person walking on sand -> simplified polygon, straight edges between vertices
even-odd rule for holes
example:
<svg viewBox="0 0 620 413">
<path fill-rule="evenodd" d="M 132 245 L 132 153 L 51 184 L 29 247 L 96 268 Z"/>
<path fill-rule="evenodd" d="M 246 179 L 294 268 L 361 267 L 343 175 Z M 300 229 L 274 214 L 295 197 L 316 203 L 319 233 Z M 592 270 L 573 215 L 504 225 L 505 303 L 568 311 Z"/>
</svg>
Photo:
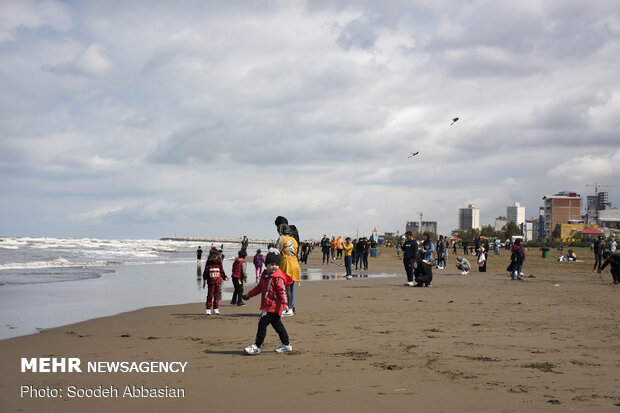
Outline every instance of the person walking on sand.
<svg viewBox="0 0 620 413">
<path fill-rule="evenodd" d="M 329 264 L 330 243 L 328 237 L 324 235 L 321 241 L 321 248 L 323 256 L 322 259 L 323 264 Z"/>
<path fill-rule="evenodd" d="M 415 261 L 418 254 L 418 243 L 410 230 L 405 233 L 405 241 L 402 246 L 403 256 L 403 263 L 407 277 L 407 281 L 406 286 L 414 286 L 414 279 Z"/>
<path fill-rule="evenodd" d="M 211 307 L 215 315 L 220 314 L 219 309 L 219 304 L 222 280 L 227 280 L 222 263 L 219 258 L 219 252 L 212 249 L 209 254 L 203 274 L 203 290 L 205 287 L 205 283 L 208 287 L 208 290 L 206 302 L 206 315 L 211 315 Z"/>
<path fill-rule="evenodd" d="M 367 237 L 362 237 L 364 249 L 363 252 L 363 260 L 364 270 L 368 270 L 368 258 L 371 247 Z"/>
<path fill-rule="evenodd" d="M 297 242 L 291 233 L 290 227 L 286 224 L 282 224 L 277 228 L 280 235 L 275 247 L 280 251 L 281 259 L 280 267 L 283 272 L 292 278 L 294 282 L 289 284 L 286 286 L 287 300 L 289 308 L 282 316 L 293 316 L 295 313 L 295 282 L 300 282 L 300 266 L 297 258 L 298 246 Z"/>
<path fill-rule="evenodd" d="M 335 261 L 335 254 L 337 241 L 335 236 L 332 236 L 332 239 L 330 243 L 330 247 L 331 259 L 333 261 Z"/>
<path fill-rule="evenodd" d="M 337 259 L 342 259 L 343 255 L 344 243 L 343 237 L 341 236 L 340 235 L 336 243 Z"/>
<path fill-rule="evenodd" d="M 456 268 L 461 271 L 461 275 L 469 275 L 469 272 L 471 268 L 471 266 L 469 262 L 466 258 L 461 257 L 457 257 L 457 261 Z"/>
<path fill-rule="evenodd" d="M 200 263 L 202 255 L 203 249 L 202 251 L 201 246 L 198 246 L 198 248 L 196 252 L 197 257 L 197 261 Z"/>
<path fill-rule="evenodd" d="M 602 258 L 603 254 L 605 251 L 605 244 L 602 236 L 599 236 L 598 240 L 594 242 L 593 249 L 595 260 L 594 266 L 592 271 L 595 272 L 600 271 L 602 262 Z"/>
<path fill-rule="evenodd" d="M 343 245 L 344 261 L 346 273 L 346 277 L 347 279 L 351 279 L 352 277 L 351 262 L 352 257 L 353 245 L 350 237 L 347 237 L 344 244 Z"/>
<path fill-rule="evenodd" d="M 487 267 L 488 247 L 488 243 L 484 243 L 480 248 L 478 252 L 478 261 L 477 259 L 478 264 L 479 272 L 486 272 Z"/>
<path fill-rule="evenodd" d="M 263 268 L 264 260 L 261 249 L 258 249 L 253 259 L 253 263 L 255 268 L 256 282 L 258 282 L 260 276 L 261 276 Z"/>
<path fill-rule="evenodd" d="M 238 256 L 233 263 L 231 276 L 234 289 L 233 296 L 230 305 L 245 306 L 246 304 L 242 301 L 243 291 L 243 283 L 247 281 L 247 262 L 246 264 L 247 251 L 243 249 L 238 251 Z"/>
<path fill-rule="evenodd" d="M 610 243 L 610 251 L 613 255 L 615 253 L 617 248 L 617 244 L 615 239 L 616 238 L 612 236 Z"/>
<path fill-rule="evenodd" d="M 457 253 L 457 247 L 458 243 L 457 240 L 453 240 L 453 253 L 456 257 Z"/>
<path fill-rule="evenodd" d="M 522 280 L 522 268 L 525 257 L 525 253 L 521 238 L 517 238 L 514 243 L 511 249 L 511 266 L 512 264 L 511 279 L 513 280 L 517 279 L 518 280 Z"/>
<path fill-rule="evenodd" d="M 265 262 L 266 267 L 265 274 L 260 280 L 259 284 L 252 289 L 248 294 L 243 296 L 246 301 L 255 296 L 261 293 L 261 300 L 260 309 L 262 313 L 258 323 L 258 327 L 254 344 L 245 348 L 245 353 L 252 355 L 260 354 L 262 345 L 265 339 L 267 327 L 271 325 L 278 334 L 282 344 L 273 351 L 279 353 L 292 351 L 292 346 L 290 342 L 288 334 L 282 322 L 281 318 L 283 311 L 289 310 L 286 292 L 286 283 L 292 283 L 292 279 L 279 268 L 281 260 L 280 255 L 271 252 L 266 255 Z"/>
<path fill-rule="evenodd" d="M 243 250 L 247 250 L 249 243 L 249 239 L 244 235 L 242 240 L 241 243 L 241 249 Z"/>
<path fill-rule="evenodd" d="M 444 245 L 443 235 L 440 235 L 438 240 L 437 243 L 437 268 L 439 269 L 443 269 L 446 267 L 445 258 L 445 243 Z"/>
<path fill-rule="evenodd" d="M 355 255 L 356 253 L 355 262 L 355 269 L 358 270 L 358 264 L 360 271 L 363 267 L 363 259 L 365 248 L 365 244 L 363 238 L 360 238 L 357 243 L 355 249 Z"/>
</svg>

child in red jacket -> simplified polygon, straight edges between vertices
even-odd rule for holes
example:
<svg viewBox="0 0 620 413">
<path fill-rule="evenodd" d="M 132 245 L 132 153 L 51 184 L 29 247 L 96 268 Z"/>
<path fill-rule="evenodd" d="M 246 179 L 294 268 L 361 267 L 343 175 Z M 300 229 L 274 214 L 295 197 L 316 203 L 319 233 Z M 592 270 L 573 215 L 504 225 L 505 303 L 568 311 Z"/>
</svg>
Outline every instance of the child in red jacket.
<svg viewBox="0 0 620 413">
<path fill-rule="evenodd" d="M 203 274 L 203 290 L 206 283 L 208 286 L 208 290 L 206 302 L 206 315 L 211 315 L 211 307 L 213 306 L 214 315 L 220 314 L 219 309 L 219 300 L 221 289 L 222 279 L 227 280 L 222 264 L 220 260 L 220 255 L 218 251 L 214 249 L 212 249 L 209 254 Z"/>
<path fill-rule="evenodd" d="M 265 261 L 266 269 L 258 285 L 242 298 L 247 301 L 252 297 L 261 293 L 261 308 L 262 314 L 258 324 L 258 328 L 256 336 L 255 343 L 245 348 L 246 353 L 252 355 L 259 354 L 266 335 L 267 326 L 271 324 L 278 334 L 282 344 L 274 350 L 279 353 L 292 351 L 292 349 L 287 332 L 281 320 L 282 310 L 288 311 L 288 306 L 285 285 L 290 284 L 294 281 L 279 269 L 281 255 L 271 252 L 266 255 Z"/>
</svg>

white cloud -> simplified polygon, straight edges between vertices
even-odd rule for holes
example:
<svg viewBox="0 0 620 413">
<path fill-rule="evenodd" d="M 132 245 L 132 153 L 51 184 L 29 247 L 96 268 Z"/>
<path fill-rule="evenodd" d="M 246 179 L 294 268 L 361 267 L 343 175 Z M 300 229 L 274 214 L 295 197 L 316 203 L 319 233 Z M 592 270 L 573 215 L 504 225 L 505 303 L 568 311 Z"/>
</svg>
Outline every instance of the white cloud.
<svg viewBox="0 0 620 413">
<path fill-rule="evenodd" d="M 71 13 L 68 6 L 61 2 L 56 1 L 16 0 L 3 0 L 0 4 L 0 42 L 11 41 L 16 41 L 18 30 L 27 30 L 45 27 L 49 27 L 55 30 L 65 31 L 69 29 L 71 24 Z"/>
<path fill-rule="evenodd" d="M 108 72 L 111 68 L 112 64 L 105 55 L 105 49 L 102 45 L 96 44 L 91 44 L 79 52 L 71 61 L 55 65 L 48 68 L 51 72 L 62 74 L 76 74 L 92 76 L 101 76 Z"/>
<path fill-rule="evenodd" d="M 620 149 L 605 155 L 599 156 L 587 155 L 576 157 L 560 164 L 555 167 L 548 172 L 547 176 L 554 178 L 561 178 L 569 181 L 580 182 L 593 181 L 599 179 L 611 179 L 615 181 L 620 175 Z"/>
<path fill-rule="evenodd" d="M 240 2 L 90 1 L 70 3 L 23 1 L 0 1 L 0 89 L 0 185 L 4 193 L 0 211 L 4 231 L 11 234 L 90 235 L 156 237 L 166 233 L 271 236 L 274 216 L 282 214 L 299 224 L 303 236 L 336 233 L 399 230 L 420 211 L 445 234 L 457 225 L 458 208 L 474 203 L 481 207 L 482 223 L 490 223 L 516 200 L 535 213 L 543 195 L 567 189 L 585 193 L 585 184 L 617 178 L 619 159 L 620 67 L 619 12 L 616 2 L 571 0 L 505 4 L 492 1 L 370 1 Z M 620 203 L 619 191 L 611 192 L 612 203 Z M 412 151 L 421 151 L 417 158 L 406 158 Z"/>
</svg>

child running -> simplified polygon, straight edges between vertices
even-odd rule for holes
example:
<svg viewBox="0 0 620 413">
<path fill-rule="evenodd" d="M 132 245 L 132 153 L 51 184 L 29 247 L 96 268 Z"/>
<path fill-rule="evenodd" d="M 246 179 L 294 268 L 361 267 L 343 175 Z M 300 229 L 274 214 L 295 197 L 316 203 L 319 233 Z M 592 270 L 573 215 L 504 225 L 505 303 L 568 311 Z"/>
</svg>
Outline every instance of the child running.
<svg viewBox="0 0 620 413">
<path fill-rule="evenodd" d="M 255 267 L 256 282 L 258 282 L 260 277 L 262 273 L 263 268 L 264 258 L 260 249 L 258 249 L 253 259 L 253 263 Z"/>
<path fill-rule="evenodd" d="M 234 289 L 233 296 L 230 305 L 245 306 L 245 304 L 242 300 L 243 292 L 243 283 L 247 281 L 247 269 L 246 271 L 247 264 L 246 262 L 247 252 L 244 248 L 238 251 L 238 256 L 233 263 L 231 276 Z"/>
<path fill-rule="evenodd" d="M 209 254 L 203 274 L 203 290 L 206 283 L 208 286 L 208 290 L 206 304 L 206 315 L 211 315 L 211 308 L 213 307 L 214 314 L 220 314 L 219 309 L 219 303 L 222 279 L 227 280 L 220 258 L 220 254 L 217 250 L 212 249 Z"/>
<path fill-rule="evenodd" d="M 271 252 L 266 255 L 265 261 L 266 269 L 264 274 L 261 278 L 258 285 L 242 298 L 247 301 L 252 297 L 261 294 L 261 304 L 260 309 L 262 312 L 258 325 L 256 336 L 255 343 L 245 348 L 245 352 L 250 355 L 255 355 L 260 354 L 262 345 L 266 335 L 267 326 L 271 324 L 280 337 L 281 345 L 273 351 L 280 353 L 293 351 L 289 339 L 288 334 L 281 320 L 282 310 L 288 310 L 288 305 L 285 286 L 293 282 L 291 278 L 279 269 L 280 263 L 280 255 Z"/>
</svg>

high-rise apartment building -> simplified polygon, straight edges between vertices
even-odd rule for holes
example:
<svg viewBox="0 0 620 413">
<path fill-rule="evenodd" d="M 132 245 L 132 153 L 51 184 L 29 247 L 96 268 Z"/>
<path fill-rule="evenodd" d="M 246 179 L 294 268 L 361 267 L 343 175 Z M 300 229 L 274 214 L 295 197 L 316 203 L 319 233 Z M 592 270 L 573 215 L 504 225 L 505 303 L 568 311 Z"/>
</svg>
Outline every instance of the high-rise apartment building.
<svg viewBox="0 0 620 413">
<path fill-rule="evenodd" d="M 420 221 L 412 221 L 406 223 L 406 231 L 410 231 L 414 234 L 419 233 L 430 232 L 437 233 L 437 221 L 422 221 L 421 223 L 422 225 L 420 229 Z"/>
<path fill-rule="evenodd" d="M 514 205 L 507 207 L 507 221 L 516 223 L 520 227 L 525 221 L 525 207 L 521 206 L 518 202 L 515 202 Z"/>
<path fill-rule="evenodd" d="M 468 230 L 472 228 L 478 229 L 480 228 L 479 209 L 473 204 L 469 204 L 467 208 L 459 208 L 459 225 L 458 229 L 463 230 Z"/>
<path fill-rule="evenodd" d="M 578 193 L 564 191 L 548 196 L 543 196 L 544 204 L 544 238 L 551 238 L 554 230 L 559 223 L 568 223 L 571 221 L 581 221 L 581 197 Z"/>
</svg>

